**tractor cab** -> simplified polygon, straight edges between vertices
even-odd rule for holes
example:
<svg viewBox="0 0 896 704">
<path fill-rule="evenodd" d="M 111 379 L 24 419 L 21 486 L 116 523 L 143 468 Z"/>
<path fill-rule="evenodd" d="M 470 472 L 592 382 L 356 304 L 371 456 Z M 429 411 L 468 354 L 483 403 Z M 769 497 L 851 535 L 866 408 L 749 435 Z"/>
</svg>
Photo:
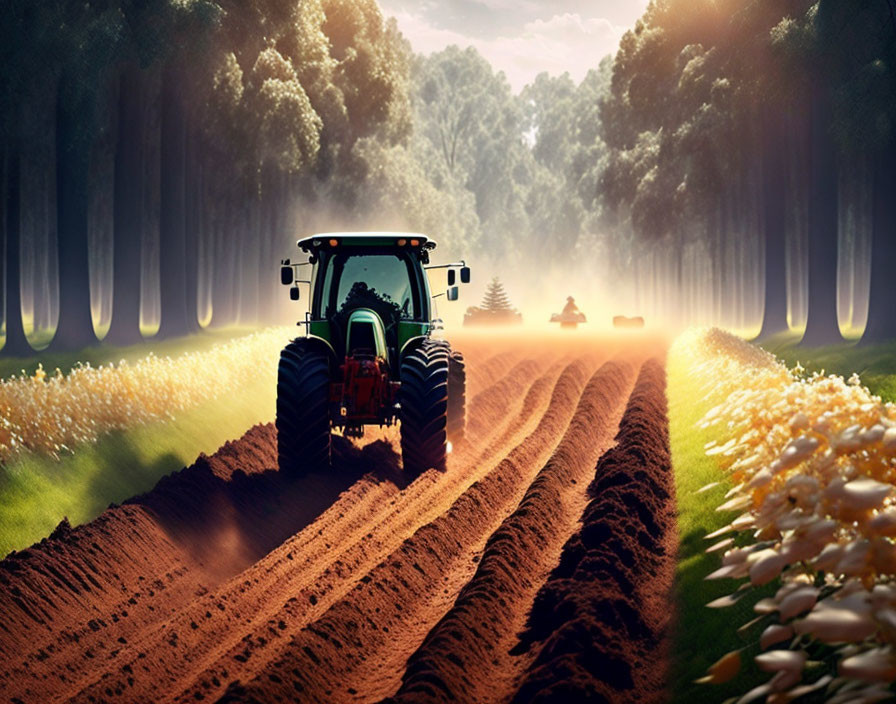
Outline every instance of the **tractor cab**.
<svg viewBox="0 0 896 704">
<path fill-rule="evenodd" d="M 294 406 L 297 393 L 307 399 L 308 368 L 327 379 L 327 426 L 341 428 L 346 435 L 360 436 L 366 424 L 388 425 L 399 419 L 402 423 L 402 445 L 408 467 L 419 471 L 423 465 L 444 465 L 444 439 L 435 445 L 427 444 L 421 422 L 431 415 L 436 425 L 426 424 L 425 433 L 441 426 L 444 433 L 462 435 L 463 409 L 462 355 L 452 352 L 446 341 L 431 338 L 435 325 L 427 268 L 447 268 L 449 288 L 444 294 L 450 301 L 458 298 L 457 278 L 468 284 L 471 270 L 462 262 L 428 267 L 435 243 L 425 235 L 410 233 L 326 233 L 303 238 L 296 244 L 308 256 L 305 262 L 282 261 L 281 282 L 290 286 L 291 299 L 300 299 L 299 283 L 309 285 L 310 305 L 304 321 L 308 335 L 290 344 L 282 355 L 278 388 L 278 429 L 283 425 L 283 435 L 278 435 L 282 465 L 296 466 L 304 439 L 286 436 L 298 433 L 298 416 L 307 414 Z M 429 366 L 454 372 L 454 401 L 446 412 L 431 404 L 442 392 L 421 386 L 421 373 L 427 373 L 426 384 L 434 384 L 440 377 L 427 371 Z M 308 279 L 299 279 L 300 266 L 312 265 Z M 428 450 L 420 455 L 421 442 Z"/>
<path fill-rule="evenodd" d="M 304 282 L 310 285 L 311 303 L 307 321 L 308 334 L 326 342 L 337 357 L 353 354 L 355 348 L 372 349 L 389 365 L 394 367 L 407 343 L 426 335 L 432 330 L 432 299 L 425 269 L 449 267 L 449 282 L 453 284 L 458 266 L 461 281 L 469 282 L 469 269 L 462 263 L 429 268 L 429 254 L 437 245 L 425 235 L 409 233 L 328 233 L 304 238 L 298 241 L 299 248 L 310 255 L 307 263 L 314 265 L 313 276 Z M 293 281 L 292 268 L 301 267 L 286 260 L 282 281 Z M 385 345 L 360 347 L 360 341 L 384 340 Z M 457 286 L 453 286 L 445 293 L 450 301 L 457 298 Z M 298 298 L 298 288 L 295 284 L 293 298 Z M 359 311 L 368 311 L 364 316 L 355 315 Z"/>
<path fill-rule="evenodd" d="M 369 342 L 381 342 L 373 348 L 389 366 L 397 365 L 400 350 L 408 340 L 427 333 L 429 329 L 431 301 L 428 280 L 422 266 L 434 244 L 424 237 L 393 237 L 362 234 L 343 234 L 319 238 L 307 238 L 299 242 L 299 247 L 308 252 L 316 262 L 309 322 L 309 334 L 318 335 L 330 341 L 337 354 L 352 355 L 356 349 L 371 349 Z"/>
</svg>

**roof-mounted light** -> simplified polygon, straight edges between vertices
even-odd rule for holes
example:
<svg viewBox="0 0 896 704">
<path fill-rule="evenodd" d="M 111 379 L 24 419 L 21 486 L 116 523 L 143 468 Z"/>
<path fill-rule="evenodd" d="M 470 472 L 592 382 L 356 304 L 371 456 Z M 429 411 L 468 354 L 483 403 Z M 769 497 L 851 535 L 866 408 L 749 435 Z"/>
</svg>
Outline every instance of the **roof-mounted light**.
<svg viewBox="0 0 896 704">
<path fill-rule="evenodd" d="M 397 240 L 397 245 L 400 246 L 404 246 L 407 244 L 407 240 L 403 238 L 401 238 Z"/>
<path fill-rule="evenodd" d="M 416 247 L 420 245 L 420 240 L 418 239 L 411 239 L 410 242 L 411 246 Z"/>
<path fill-rule="evenodd" d="M 338 246 L 339 242 L 339 240 L 334 238 L 329 240 L 329 246 L 334 247 Z"/>
</svg>

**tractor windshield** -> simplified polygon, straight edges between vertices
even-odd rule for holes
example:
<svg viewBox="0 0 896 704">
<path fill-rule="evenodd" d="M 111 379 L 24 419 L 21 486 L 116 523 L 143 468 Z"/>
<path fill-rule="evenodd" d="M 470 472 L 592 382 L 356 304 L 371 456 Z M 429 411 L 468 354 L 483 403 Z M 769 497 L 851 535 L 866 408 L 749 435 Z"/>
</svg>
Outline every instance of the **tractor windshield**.
<svg viewBox="0 0 896 704">
<path fill-rule="evenodd" d="M 326 270 L 324 289 L 327 316 L 349 312 L 361 307 L 371 308 L 385 318 L 414 319 L 417 314 L 411 282 L 410 262 L 407 257 L 391 254 L 378 254 L 348 255 L 340 253 L 332 257 Z"/>
</svg>

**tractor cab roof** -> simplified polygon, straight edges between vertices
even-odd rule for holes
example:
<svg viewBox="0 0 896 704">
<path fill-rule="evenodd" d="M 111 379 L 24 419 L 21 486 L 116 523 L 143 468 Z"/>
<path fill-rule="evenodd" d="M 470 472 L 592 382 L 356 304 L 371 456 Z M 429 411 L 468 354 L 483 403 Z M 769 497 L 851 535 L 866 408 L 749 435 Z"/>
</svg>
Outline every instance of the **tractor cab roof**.
<svg viewBox="0 0 896 704">
<path fill-rule="evenodd" d="M 297 246 L 305 252 L 314 253 L 320 250 L 331 250 L 344 247 L 385 248 L 409 248 L 413 250 L 433 250 L 437 244 L 425 235 L 417 233 L 391 232 L 330 232 L 315 234 L 298 240 Z"/>
</svg>

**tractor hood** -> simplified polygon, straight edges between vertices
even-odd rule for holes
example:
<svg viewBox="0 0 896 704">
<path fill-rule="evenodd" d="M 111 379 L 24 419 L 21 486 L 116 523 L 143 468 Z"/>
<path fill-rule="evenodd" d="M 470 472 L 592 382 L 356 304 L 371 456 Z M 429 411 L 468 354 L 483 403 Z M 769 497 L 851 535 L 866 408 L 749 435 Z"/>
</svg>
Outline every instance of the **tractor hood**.
<svg viewBox="0 0 896 704">
<path fill-rule="evenodd" d="M 384 327 L 381 318 L 372 310 L 365 308 L 359 308 L 352 312 L 348 319 L 346 339 L 346 355 L 351 355 L 359 351 L 363 351 L 384 359 L 388 358 Z"/>
</svg>

